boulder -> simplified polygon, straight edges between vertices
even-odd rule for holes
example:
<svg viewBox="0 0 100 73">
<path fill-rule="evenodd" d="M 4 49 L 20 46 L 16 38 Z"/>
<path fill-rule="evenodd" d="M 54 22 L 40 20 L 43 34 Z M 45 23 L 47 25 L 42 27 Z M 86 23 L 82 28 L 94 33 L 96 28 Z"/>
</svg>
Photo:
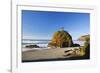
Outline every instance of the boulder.
<svg viewBox="0 0 100 73">
<path fill-rule="evenodd" d="M 81 36 L 77 39 L 80 41 L 85 41 L 91 36 L 89 35 L 84 35 L 82 36 Z"/>
<path fill-rule="evenodd" d="M 73 44 L 72 38 L 70 34 L 66 31 L 65 30 L 62 30 L 55 32 L 50 43 L 47 45 L 50 47 L 54 47 L 52 46 L 62 48 L 67 47 L 71 47 Z"/>
</svg>

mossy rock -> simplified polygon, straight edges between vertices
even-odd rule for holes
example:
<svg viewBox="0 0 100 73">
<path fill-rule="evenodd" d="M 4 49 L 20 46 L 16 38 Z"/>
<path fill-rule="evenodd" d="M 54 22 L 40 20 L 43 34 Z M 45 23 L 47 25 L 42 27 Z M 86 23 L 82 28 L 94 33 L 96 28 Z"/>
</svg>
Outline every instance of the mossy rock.
<svg viewBox="0 0 100 73">
<path fill-rule="evenodd" d="M 84 46 L 81 48 L 83 49 L 85 53 L 84 58 L 90 58 L 90 37 L 87 37 L 85 40 Z"/>
<path fill-rule="evenodd" d="M 55 32 L 51 41 L 52 42 L 47 45 L 52 47 L 53 46 L 62 48 L 65 47 L 71 47 L 73 44 L 72 38 L 70 34 L 66 31 L 62 30 L 63 31 L 59 31 Z"/>
</svg>

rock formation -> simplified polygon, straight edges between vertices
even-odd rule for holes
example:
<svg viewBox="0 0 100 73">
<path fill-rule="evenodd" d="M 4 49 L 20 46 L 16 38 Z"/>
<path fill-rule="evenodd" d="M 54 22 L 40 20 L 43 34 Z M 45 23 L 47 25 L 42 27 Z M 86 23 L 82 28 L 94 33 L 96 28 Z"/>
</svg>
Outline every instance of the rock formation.
<svg viewBox="0 0 100 73">
<path fill-rule="evenodd" d="M 27 45 L 24 47 L 29 48 L 39 48 L 39 46 L 37 45 Z"/>
<path fill-rule="evenodd" d="M 84 35 L 80 37 L 77 39 L 81 41 L 87 41 L 85 40 L 91 36 L 89 35 Z"/>
<path fill-rule="evenodd" d="M 62 30 L 55 32 L 51 41 L 48 45 L 48 47 L 57 47 L 61 48 L 66 47 L 71 47 L 73 44 L 72 38 L 70 34 L 66 31 L 65 30 Z"/>
</svg>

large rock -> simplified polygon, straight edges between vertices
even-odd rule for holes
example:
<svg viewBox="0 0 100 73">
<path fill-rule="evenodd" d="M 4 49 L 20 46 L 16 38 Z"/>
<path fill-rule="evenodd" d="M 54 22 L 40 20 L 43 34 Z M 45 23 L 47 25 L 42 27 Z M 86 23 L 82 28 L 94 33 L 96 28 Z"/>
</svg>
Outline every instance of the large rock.
<svg viewBox="0 0 100 73">
<path fill-rule="evenodd" d="M 80 41 L 85 41 L 91 36 L 89 35 L 84 35 L 80 37 L 77 39 Z"/>
<path fill-rule="evenodd" d="M 90 37 L 87 37 L 84 44 L 83 48 L 85 51 L 85 56 L 83 57 L 88 58 L 90 58 Z"/>
<path fill-rule="evenodd" d="M 52 40 L 48 45 L 48 47 L 57 47 L 61 48 L 66 47 L 71 47 L 73 44 L 72 38 L 70 34 L 66 31 L 65 30 L 61 30 L 56 32 L 55 32 L 53 36 Z"/>
</svg>

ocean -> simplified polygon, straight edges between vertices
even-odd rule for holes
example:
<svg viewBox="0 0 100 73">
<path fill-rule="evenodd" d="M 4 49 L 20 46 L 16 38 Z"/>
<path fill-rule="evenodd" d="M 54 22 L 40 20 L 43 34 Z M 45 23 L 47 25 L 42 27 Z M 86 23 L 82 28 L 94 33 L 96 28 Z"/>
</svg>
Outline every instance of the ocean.
<svg viewBox="0 0 100 73">
<path fill-rule="evenodd" d="M 35 39 L 23 39 L 22 42 L 22 47 L 25 47 L 27 45 L 37 45 L 41 47 L 45 47 L 43 48 L 47 47 L 48 43 L 52 40 L 48 40 L 38 39 L 33 40 Z M 84 41 L 74 40 L 73 41 L 74 44 L 80 44 L 78 45 L 82 46 L 84 45 Z"/>
</svg>

